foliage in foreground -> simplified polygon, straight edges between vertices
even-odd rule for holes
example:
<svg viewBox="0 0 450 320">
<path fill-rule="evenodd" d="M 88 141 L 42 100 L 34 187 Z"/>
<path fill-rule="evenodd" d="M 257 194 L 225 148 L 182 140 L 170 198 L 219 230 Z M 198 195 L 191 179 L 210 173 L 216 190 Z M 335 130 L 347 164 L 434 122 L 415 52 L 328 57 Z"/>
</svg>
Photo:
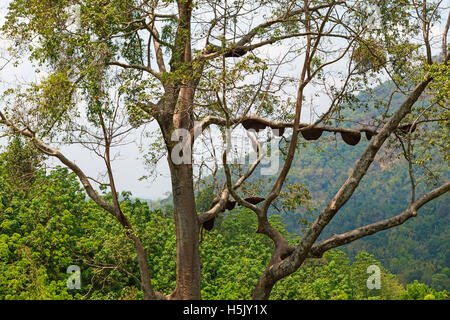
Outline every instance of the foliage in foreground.
<svg viewBox="0 0 450 320">
<path fill-rule="evenodd" d="M 86 201 L 86 197 L 75 176 L 64 169 L 59 168 L 46 174 L 44 170 L 32 171 L 19 185 L 17 175 L 11 175 L 11 157 L 17 156 L 17 150 L 26 148 L 18 139 L 9 146 L 10 150 L 0 155 L 0 299 L 142 299 L 143 295 L 138 285 L 138 269 L 134 250 L 116 221 L 90 201 Z M 277 284 L 272 294 L 271 299 L 448 299 L 447 291 L 438 292 L 421 283 L 415 282 L 404 288 L 402 284 L 368 253 L 362 252 L 352 261 L 341 251 L 330 251 L 321 260 L 310 260 L 294 274 Z M 253 289 L 270 256 L 272 245 L 269 240 L 255 232 L 257 224 L 254 214 L 242 209 L 233 211 L 218 220 L 214 231 L 204 234 L 201 245 L 202 264 L 202 298 L 207 299 L 249 299 Z M 169 292 L 175 287 L 175 265 L 176 243 L 171 213 L 159 210 L 151 211 L 147 203 L 131 199 L 130 193 L 123 193 L 122 207 L 127 216 L 135 226 L 147 250 L 155 289 L 162 292 Z M 79 265 L 82 272 L 82 290 L 67 290 L 67 269 L 70 265 Z M 381 290 L 367 290 L 366 280 L 371 275 L 366 272 L 368 265 L 379 265 L 382 271 Z M 274 225 L 294 242 L 296 236 L 288 233 L 280 217 L 275 215 L 270 218 Z"/>
</svg>

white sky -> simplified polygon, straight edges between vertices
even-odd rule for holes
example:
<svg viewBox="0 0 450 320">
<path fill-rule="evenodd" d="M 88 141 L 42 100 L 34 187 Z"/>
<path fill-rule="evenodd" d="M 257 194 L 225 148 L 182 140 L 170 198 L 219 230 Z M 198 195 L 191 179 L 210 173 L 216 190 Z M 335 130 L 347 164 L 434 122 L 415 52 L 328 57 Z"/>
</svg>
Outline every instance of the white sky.
<svg viewBox="0 0 450 320">
<path fill-rule="evenodd" d="M 170 176 L 166 159 L 164 157 L 157 167 L 158 176 L 154 181 L 145 180 L 141 181 L 137 180 L 144 175 L 149 175 L 143 164 L 142 156 L 139 151 L 137 143 L 134 143 L 120 148 L 121 157 L 113 163 L 115 175 L 116 183 L 120 191 L 131 191 L 135 197 L 150 199 L 154 199 L 163 198 L 171 189 Z M 75 162 L 90 176 L 97 178 L 104 173 L 104 165 L 100 159 L 83 148 L 78 146 L 66 146 L 60 150 Z M 6 88 L 13 87 L 18 84 L 36 81 L 37 77 L 32 66 L 28 61 L 25 61 L 16 68 L 10 64 L 0 71 L 0 95 Z M 3 24 L 9 0 L 0 0 L 0 25 Z M 314 101 L 315 106 L 327 105 L 328 98 L 320 97 Z M 268 52 L 271 56 L 280 54 L 283 48 L 270 47 Z M 0 38 L 0 57 L 9 44 L 4 40 Z M 439 35 L 441 32 L 441 27 L 437 26 L 433 28 L 433 35 Z M 308 112 L 303 113 L 303 121 L 309 122 L 310 118 Z M 295 72 L 295 65 L 291 65 L 289 72 Z M 0 145 L 5 145 L 5 139 L 0 140 Z M 0 60 L 0 67 L 4 65 L 4 60 Z M 346 62 L 341 62 L 339 67 L 343 67 Z M 156 128 L 156 123 L 151 126 L 151 130 Z M 318 112 L 323 111 L 319 109 L 314 111 Z M 4 103 L 0 100 L 0 106 Z M 53 164 L 58 164 L 54 160 Z"/>
<path fill-rule="evenodd" d="M 170 175 L 166 159 L 164 158 L 160 161 L 156 169 L 157 175 L 156 179 L 139 181 L 139 178 L 145 175 L 149 175 L 143 163 L 143 158 L 138 148 L 138 143 L 133 143 L 126 146 L 121 146 L 118 150 L 120 153 L 120 157 L 112 163 L 115 175 L 115 181 L 119 191 L 131 191 L 134 197 L 153 199 L 164 198 L 171 189 Z M 103 161 L 95 155 L 79 145 L 57 146 L 68 158 L 76 163 L 87 175 L 100 180 L 104 180 L 105 169 Z M 6 65 L 4 69 L 0 71 L 0 94 L 8 88 L 37 81 L 40 77 L 34 71 L 33 65 L 26 58 L 19 66 L 15 67 L 11 64 Z M 0 7 L 0 26 L 4 23 L 6 13 L 9 0 L 1 0 Z M 281 47 L 277 48 L 273 48 L 264 49 L 264 53 L 272 57 L 276 57 L 281 56 L 285 48 Z M 9 45 L 8 42 L 0 38 L 0 53 L 5 52 Z M 60 165 L 58 159 L 50 159 L 48 164 L 52 166 Z M 284 71 L 290 73 L 296 72 L 295 67 L 291 65 Z M 156 127 L 156 122 L 147 128 L 153 131 Z M 6 145 L 6 139 L 0 140 L 0 145 Z M 136 134 L 136 142 L 140 139 L 138 134 Z M 0 100 L 0 106 L 4 103 Z M 3 66 L 3 60 L 0 65 Z"/>
<path fill-rule="evenodd" d="M 134 197 L 153 199 L 163 198 L 171 189 L 170 177 L 166 160 L 161 161 L 157 170 L 160 175 L 156 180 L 152 181 L 145 180 L 141 181 L 137 180 L 148 173 L 144 167 L 142 157 L 138 149 L 137 144 L 134 143 L 120 148 L 120 158 L 113 163 L 114 172 L 117 186 L 120 191 L 132 191 Z M 73 161 L 85 171 L 87 175 L 97 178 L 101 176 L 104 172 L 104 166 L 102 161 L 97 157 L 80 146 L 72 145 L 60 149 L 67 157 Z M 0 72 L 0 94 L 6 89 L 17 85 L 36 81 L 37 77 L 30 62 L 25 61 L 17 67 L 9 64 Z M 8 0 L 0 0 L 0 25 L 4 24 L 4 18 L 7 11 Z M 4 40 L 0 38 L 0 53 L 4 52 L 8 47 L 8 43 Z M 1 139 L 0 145 L 5 145 L 6 139 Z M 56 161 L 50 161 L 51 166 L 60 163 Z M 4 60 L 0 60 L 0 66 L 4 66 Z"/>
</svg>

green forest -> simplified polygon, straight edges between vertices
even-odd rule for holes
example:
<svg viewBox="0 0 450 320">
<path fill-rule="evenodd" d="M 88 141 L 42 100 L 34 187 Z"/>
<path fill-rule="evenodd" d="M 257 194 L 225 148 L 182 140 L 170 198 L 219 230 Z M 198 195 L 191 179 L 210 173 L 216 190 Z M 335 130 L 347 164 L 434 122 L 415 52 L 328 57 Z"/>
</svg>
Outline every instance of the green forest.
<svg viewBox="0 0 450 320">
<path fill-rule="evenodd" d="M 438 290 L 448 290 L 450 286 L 449 225 L 450 200 L 448 194 L 425 206 L 417 217 L 401 226 L 357 241 L 340 248 L 352 258 L 362 251 L 372 253 L 385 267 L 396 275 L 405 284 L 418 280 Z M 288 177 L 288 182 L 292 184 L 302 184 L 308 191 L 308 206 L 297 210 L 278 210 L 272 207 L 271 212 L 282 216 L 289 232 L 301 234 L 305 223 L 310 223 L 316 213 L 315 208 L 320 208 L 339 187 L 346 178 L 347 167 L 357 159 L 363 147 L 352 147 L 334 142 L 334 137 L 330 137 L 330 141 L 308 144 L 300 153 Z M 410 196 L 407 165 L 405 159 L 399 159 L 387 165 L 376 161 L 368 174 L 362 182 L 360 188 L 343 208 L 339 216 L 326 228 L 322 237 L 328 237 L 380 219 L 385 219 L 402 211 Z M 385 197 L 390 194 L 395 194 L 395 197 Z"/>
<path fill-rule="evenodd" d="M 84 192 L 75 176 L 66 169 L 60 168 L 47 172 L 40 168 L 42 158 L 20 139 L 16 137 L 0 155 L 0 299 L 71 299 L 134 300 L 143 298 L 132 246 L 116 221 L 91 201 L 87 201 Z M 435 250 L 433 254 L 413 256 L 410 247 L 414 245 L 413 239 L 409 239 L 404 235 L 413 232 L 419 236 L 413 222 L 392 235 L 380 236 L 378 248 L 376 239 L 368 239 L 366 244 L 352 246 L 351 250 L 333 250 L 326 253 L 322 259 L 310 259 L 292 276 L 279 282 L 270 299 L 305 300 L 329 299 L 334 300 L 374 299 L 381 300 L 421 300 L 448 299 L 448 268 L 444 268 L 448 233 L 444 229 L 434 241 L 424 241 L 416 250 Z M 216 221 L 214 231 L 205 233 L 200 246 L 202 265 L 202 298 L 207 299 L 250 299 L 252 290 L 270 257 L 273 246 L 270 240 L 256 233 L 257 223 L 255 216 L 249 209 L 234 209 Z M 167 206 L 157 210 L 150 209 L 147 202 L 132 198 L 131 192 L 123 192 L 121 206 L 148 250 L 156 290 L 169 291 L 175 287 L 175 266 L 176 242 L 172 219 L 172 208 Z M 272 224 L 292 243 L 298 242 L 299 236 L 291 232 L 280 215 L 274 214 L 269 217 Z M 381 288 L 369 290 L 365 282 L 369 275 L 366 271 L 371 264 L 381 268 Z M 71 265 L 79 265 L 81 270 L 81 290 L 69 290 L 67 268 Z M 384 258 L 383 252 L 389 252 L 393 257 L 382 262 L 367 252 L 374 252 Z M 438 224 L 439 214 L 432 218 L 424 216 L 425 226 Z M 387 267 L 395 266 L 396 261 L 401 275 L 408 278 L 399 277 Z M 426 284 L 426 271 L 431 274 L 432 286 Z M 403 242 L 402 246 L 395 245 L 396 241 Z M 373 207 L 373 201 L 366 205 Z M 107 200 L 112 196 L 105 194 Z M 434 249 L 433 245 L 443 249 Z M 414 278 L 416 274 L 423 278 Z M 446 201 L 441 206 L 449 205 Z"/>
<path fill-rule="evenodd" d="M 442 0 L 2 0 L 0 4 L 0 300 L 449 300 L 450 284 L 450 168 L 450 7 Z"/>
<path fill-rule="evenodd" d="M 417 281 L 421 282 L 436 290 L 450 290 L 450 253 L 449 249 L 450 237 L 450 198 L 447 194 L 423 207 L 420 214 L 412 220 L 399 227 L 362 239 L 340 248 L 349 257 L 354 258 L 361 252 L 369 252 L 387 269 L 394 274 L 403 285 Z M 338 135 L 321 136 L 320 141 L 305 142 L 299 152 L 286 181 L 287 185 L 298 186 L 298 189 L 292 190 L 286 195 L 288 199 L 296 191 L 300 197 L 301 206 L 295 209 L 283 208 L 283 199 L 271 208 L 270 214 L 281 216 L 286 230 L 291 233 L 301 235 L 317 214 L 317 210 L 337 191 L 347 177 L 347 171 L 364 150 L 364 145 L 351 146 L 341 143 Z M 356 228 L 364 224 L 387 218 L 403 211 L 410 195 L 410 184 L 408 174 L 408 162 L 403 158 L 398 156 L 393 159 L 385 155 L 375 161 L 357 191 L 342 209 L 340 213 L 327 227 L 320 238 L 324 238 Z M 200 185 L 204 187 L 197 195 L 197 207 L 198 211 L 206 210 L 212 200 L 210 186 L 215 183 L 210 176 Z M 248 192 L 258 194 L 268 192 L 267 187 L 274 178 L 265 177 L 255 173 L 248 181 L 250 186 Z M 378 116 L 379 110 L 367 109 L 359 109 L 350 113 L 353 118 L 369 120 Z M 393 82 L 385 82 L 373 89 L 374 94 L 379 97 L 386 97 L 394 88 Z M 158 201 L 149 201 L 152 208 L 170 210 L 172 197 Z M 357 97 L 358 103 L 366 103 L 371 96 L 361 92 Z M 391 103 L 395 108 L 400 104 L 404 96 L 398 93 Z M 448 180 L 448 166 L 444 165 L 443 169 L 435 172 Z M 427 181 L 423 179 L 421 189 L 426 186 Z M 431 156 L 439 159 L 439 154 L 435 153 Z M 419 166 L 415 171 L 420 172 Z"/>
</svg>

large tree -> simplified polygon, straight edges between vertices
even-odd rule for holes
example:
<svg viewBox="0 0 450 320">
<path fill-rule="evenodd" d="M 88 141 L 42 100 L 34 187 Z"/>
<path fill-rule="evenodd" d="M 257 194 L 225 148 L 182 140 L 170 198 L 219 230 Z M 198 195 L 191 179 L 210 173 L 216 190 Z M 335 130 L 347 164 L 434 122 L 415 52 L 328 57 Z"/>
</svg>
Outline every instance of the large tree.
<svg viewBox="0 0 450 320">
<path fill-rule="evenodd" d="M 258 232 L 268 236 L 274 244 L 272 257 L 254 290 L 253 299 L 267 299 L 277 281 L 295 272 L 307 258 L 321 257 L 325 251 L 401 224 L 413 217 L 424 204 L 448 192 L 450 183 L 445 181 L 417 198 L 413 166 L 418 163 L 416 154 L 427 137 L 434 136 L 436 151 L 443 162 L 448 161 L 448 103 L 449 82 L 447 39 L 450 17 L 440 1 L 250 1 L 66 0 L 53 1 L 31 0 L 12 0 L 3 32 L 12 42 L 12 54 L 28 52 L 37 69 L 44 69 L 46 73 L 39 82 L 7 92 L 0 120 L 7 134 L 26 136 L 41 153 L 58 159 L 78 176 L 88 196 L 117 219 L 134 245 L 138 258 L 141 286 L 146 299 L 200 299 L 201 265 L 199 251 L 201 227 L 210 228 L 218 215 L 237 203 L 252 210 L 258 218 Z M 123 144 L 129 134 L 154 120 L 158 125 L 160 133 L 150 132 L 155 141 L 149 153 L 151 161 L 166 155 L 171 175 L 174 218 L 177 240 L 176 287 L 172 293 L 160 293 L 153 290 L 146 251 L 121 207 L 112 164 L 115 150 Z M 294 159 L 301 150 L 301 139 L 317 140 L 324 132 L 339 133 L 347 144 L 367 143 L 367 147 L 350 172 L 344 184 L 308 227 L 299 243 L 292 245 L 269 223 L 268 213 L 275 200 L 286 195 L 290 206 L 303 204 L 301 189 L 285 183 Z M 320 234 L 355 191 L 377 155 L 389 147 L 390 152 L 400 151 L 410 164 L 412 198 L 405 211 L 393 217 L 317 242 Z M 277 138 L 268 131 L 269 140 L 260 132 L 269 126 L 285 143 L 280 157 L 283 163 L 267 193 L 255 196 L 245 184 L 265 157 L 264 146 Z M 395 89 L 387 100 L 367 102 L 365 107 L 374 111 L 369 122 L 348 126 L 345 122 L 357 108 L 356 92 L 372 91 L 375 82 L 388 79 L 393 82 Z M 105 161 L 106 182 L 91 177 L 58 148 L 61 144 L 81 144 Z M 247 166 L 230 165 L 230 130 L 236 131 L 241 123 L 247 131 L 257 154 Z M 198 213 L 194 186 L 209 169 L 216 183 L 211 188 L 211 205 Z M 95 185 L 110 188 L 112 203 L 102 197 Z M 396 110 L 392 110 L 391 103 L 396 93 L 404 100 Z M 208 158 L 195 154 L 200 144 L 207 145 Z M 302 123 L 308 106 L 311 122 Z M 441 30 L 437 47 L 435 30 L 440 24 Z M 227 148 L 217 148 L 217 141 L 226 144 Z M 165 147 L 161 155 L 157 141 Z M 363 132 L 368 140 L 360 141 Z"/>
</svg>

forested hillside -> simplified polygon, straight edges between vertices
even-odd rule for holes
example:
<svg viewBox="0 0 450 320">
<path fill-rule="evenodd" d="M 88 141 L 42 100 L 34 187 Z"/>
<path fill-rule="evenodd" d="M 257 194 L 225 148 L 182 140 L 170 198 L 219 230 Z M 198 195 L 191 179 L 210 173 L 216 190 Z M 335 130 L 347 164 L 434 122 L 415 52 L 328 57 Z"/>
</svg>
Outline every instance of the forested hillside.
<svg viewBox="0 0 450 320">
<path fill-rule="evenodd" d="M 444 196 L 424 206 L 418 216 L 401 226 L 354 242 L 341 248 L 350 257 L 354 257 L 363 251 L 370 253 L 403 283 L 411 283 L 415 280 L 425 283 L 437 290 L 450 290 L 450 252 L 449 248 L 450 238 L 450 195 Z M 279 205 L 271 208 L 271 214 L 280 214 L 290 233 L 301 234 L 305 227 L 313 218 L 315 214 L 338 189 L 348 175 L 348 170 L 364 150 L 365 142 L 353 147 L 343 144 L 338 135 L 321 138 L 320 143 L 307 143 L 300 151 L 288 177 L 288 185 L 302 185 L 301 190 L 307 190 L 308 195 L 303 207 L 296 210 L 282 210 Z M 410 198 L 410 186 L 407 163 L 403 158 L 390 162 L 380 160 L 375 162 L 368 174 L 363 180 L 359 189 L 325 230 L 321 238 L 326 238 L 334 234 L 342 233 L 373 222 L 393 216 L 403 211 Z M 256 173 L 247 186 L 251 194 L 258 195 L 264 191 L 266 178 Z M 213 196 L 212 190 L 208 188 L 203 192 L 199 193 L 197 199 L 199 211 L 208 209 Z M 150 201 L 151 208 L 163 208 L 170 203 L 170 198 L 160 201 Z M 205 184 L 212 183 L 207 178 Z M 257 185 L 253 185 L 254 181 L 259 181 Z"/>
<path fill-rule="evenodd" d="M 401 226 L 354 242 L 341 249 L 353 258 L 363 251 L 373 254 L 389 271 L 397 275 L 401 282 L 408 283 L 418 280 L 425 283 L 438 290 L 450 290 L 450 253 L 449 249 L 450 237 L 450 196 L 446 194 L 422 208 L 419 215 Z M 284 195 L 289 199 L 295 194 L 300 197 L 303 205 L 294 210 L 282 205 L 282 201 L 272 207 L 271 214 L 281 214 L 289 232 L 301 234 L 307 224 L 311 222 L 317 213 L 338 190 L 347 178 L 351 168 L 363 152 L 368 143 L 367 138 L 363 136 L 361 142 L 354 147 L 344 143 L 339 135 L 323 134 L 318 141 L 307 141 L 303 140 L 287 179 L 286 185 L 297 186 Z M 321 239 L 397 215 L 405 209 L 411 197 L 411 190 L 408 172 L 408 163 L 397 150 L 389 149 L 377 158 L 356 192 L 322 234 Z M 382 103 L 394 89 L 392 82 L 385 82 L 373 89 L 372 94 L 362 93 L 356 96 L 354 111 L 343 110 L 344 118 L 352 117 L 362 123 L 381 117 L 381 110 L 374 108 L 366 108 L 370 104 L 376 104 L 369 98 L 375 94 Z M 257 196 L 268 192 L 267 187 L 273 179 L 255 172 L 246 186 L 247 193 Z M 448 166 L 444 163 L 440 169 L 433 172 L 437 177 L 427 178 L 423 168 L 416 166 L 413 170 L 419 176 L 426 176 L 416 183 L 419 195 L 435 179 L 448 178 Z M 206 210 L 212 198 L 212 189 L 208 188 L 199 193 L 197 199 L 199 211 Z M 405 97 L 400 94 L 395 94 L 391 97 L 392 109 L 396 108 Z M 160 202 L 151 202 L 156 209 L 170 202 L 170 198 Z M 206 179 L 205 186 L 212 186 L 214 181 Z M 340 126 L 349 126 L 348 122 L 342 122 Z"/>
<path fill-rule="evenodd" d="M 341 1 L 307 0 L 301 1 L 89 0 L 44 1 L 40 0 L 3 0 L 0 13 L 0 299 L 131 299 L 160 300 L 247 299 L 449 299 L 449 243 L 450 83 L 450 12 L 444 1 L 364 0 Z M 156 196 L 144 181 L 164 175 L 171 195 L 155 204 L 136 199 L 132 193 Z M 382 283 L 371 289 L 369 271 Z M 151 188 L 163 189 L 156 182 Z"/>
<path fill-rule="evenodd" d="M 398 276 L 405 283 L 417 280 L 424 282 L 437 289 L 449 289 L 450 283 L 449 225 L 450 197 L 446 195 L 425 206 L 417 217 L 397 228 L 380 233 L 355 242 L 341 248 L 351 256 L 355 256 L 359 251 L 366 251 L 372 254 L 389 270 Z M 363 180 L 360 187 L 325 231 L 323 238 L 336 233 L 341 233 L 369 223 L 396 215 L 403 210 L 410 197 L 410 189 L 407 162 L 400 159 L 391 163 L 376 162 L 368 174 Z M 312 144 L 302 150 L 290 175 L 291 182 L 302 183 L 309 189 L 312 201 L 319 208 L 335 192 L 347 175 L 346 169 L 356 160 L 363 147 L 350 147 L 344 144 L 331 142 L 324 144 L 322 140 L 322 152 L 316 152 L 317 146 Z M 290 231 L 295 231 L 298 217 L 304 217 L 300 211 L 295 215 L 284 215 Z"/>
<path fill-rule="evenodd" d="M 86 197 L 75 176 L 64 169 L 55 169 L 48 173 L 39 168 L 39 160 L 34 152 L 16 138 L 0 156 L 0 299 L 139 299 L 144 297 L 137 283 L 138 271 L 132 246 L 116 221 L 90 201 L 86 201 Z M 405 287 L 370 254 L 361 251 L 352 262 L 343 251 L 330 251 L 321 259 L 311 259 L 292 276 L 280 282 L 273 291 L 272 299 L 447 299 L 448 293 L 431 290 L 427 285 L 416 282 Z M 204 234 L 200 245 L 203 271 L 202 296 L 206 299 L 249 299 L 253 287 L 271 255 L 272 243 L 266 238 L 255 233 L 257 223 L 254 214 L 246 209 L 237 209 L 219 218 L 214 231 Z M 150 210 L 146 202 L 131 199 L 131 193 L 123 193 L 121 205 L 127 217 L 136 225 L 136 229 L 149 253 L 149 259 L 155 290 L 172 290 L 175 285 L 175 262 L 176 240 L 170 211 Z M 67 288 L 67 268 L 71 265 L 78 265 L 81 270 L 81 290 L 71 290 Z M 381 266 L 381 289 L 369 290 L 366 285 L 368 275 L 366 271 L 369 265 Z M 279 215 L 271 215 L 271 222 L 292 242 L 298 241 L 298 236 L 288 233 Z"/>
</svg>

